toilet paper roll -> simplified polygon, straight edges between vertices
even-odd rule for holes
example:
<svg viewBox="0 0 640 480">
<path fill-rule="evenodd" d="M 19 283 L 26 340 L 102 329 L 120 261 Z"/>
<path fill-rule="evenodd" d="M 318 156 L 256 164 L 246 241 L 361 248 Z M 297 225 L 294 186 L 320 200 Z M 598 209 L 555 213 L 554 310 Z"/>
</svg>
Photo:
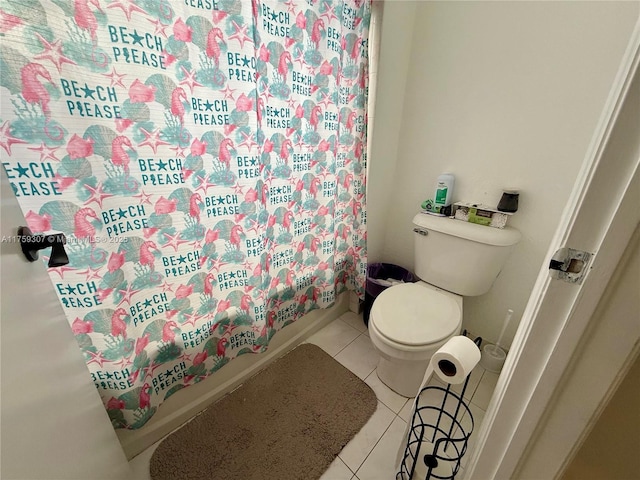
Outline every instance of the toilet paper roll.
<svg viewBox="0 0 640 480">
<path fill-rule="evenodd" d="M 466 336 L 454 336 L 431 357 L 430 364 L 436 374 L 444 383 L 457 384 L 463 383 L 466 378 L 477 364 L 481 357 L 481 352 L 474 342 Z"/>
<path fill-rule="evenodd" d="M 416 462 L 414 473 L 411 478 L 411 480 L 424 480 L 427 476 L 429 468 L 426 462 L 425 464 L 424 456 L 427 455 L 432 454 L 435 446 L 431 443 L 426 441 L 421 441 L 420 453 Z M 430 473 L 432 478 L 452 478 L 455 465 L 454 461 L 450 462 L 440 459 L 431 464 L 432 469 Z M 443 452 L 439 452 L 439 456 L 446 456 Z"/>
</svg>

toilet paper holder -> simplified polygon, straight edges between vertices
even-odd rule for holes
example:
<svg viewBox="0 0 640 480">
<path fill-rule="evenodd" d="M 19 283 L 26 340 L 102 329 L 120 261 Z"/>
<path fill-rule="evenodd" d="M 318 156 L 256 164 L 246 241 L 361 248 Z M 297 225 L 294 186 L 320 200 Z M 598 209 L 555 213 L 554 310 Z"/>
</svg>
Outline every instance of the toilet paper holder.
<svg viewBox="0 0 640 480">
<path fill-rule="evenodd" d="M 429 385 L 421 389 L 416 399 L 407 441 L 396 480 L 407 480 L 454 479 L 459 472 L 461 460 L 467 450 L 469 440 L 474 428 L 473 414 L 464 399 L 470 375 L 464 381 L 461 393 L 453 392 L 451 383 L 444 387 Z M 474 342 L 479 349 L 482 341 L 479 336 Z"/>
</svg>

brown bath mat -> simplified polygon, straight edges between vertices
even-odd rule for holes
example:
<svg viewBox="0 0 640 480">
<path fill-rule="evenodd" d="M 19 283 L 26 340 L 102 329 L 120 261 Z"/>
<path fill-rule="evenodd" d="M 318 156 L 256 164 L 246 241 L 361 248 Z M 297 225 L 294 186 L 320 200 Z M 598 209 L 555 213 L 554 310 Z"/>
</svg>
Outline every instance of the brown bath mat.
<svg viewBox="0 0 640 480">
<path fill-rule="evenodd" d="M 233 392 L 219 400 L 200 415 L 166 438 L 158 447 L 151 458 L 150 471 L 152 480 L 310 480 L 320 478 L 340 451 L 364 425 L 375 411 L 377 404 L 376 396 L 369 386 L 315 345 L 303 344 L 276 361 Z"/>
</svg>

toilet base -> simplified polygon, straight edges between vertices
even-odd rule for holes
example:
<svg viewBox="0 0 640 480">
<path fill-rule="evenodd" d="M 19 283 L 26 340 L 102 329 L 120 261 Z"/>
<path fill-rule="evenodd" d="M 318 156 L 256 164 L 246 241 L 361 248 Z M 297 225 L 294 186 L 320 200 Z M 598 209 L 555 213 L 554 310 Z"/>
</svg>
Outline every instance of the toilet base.
<svg viewBox="0 0 640 480">
<path fill-rule="evenodd" d="M 407 361 L 397 360 L 391 361 L 381 356 L 376 371 L 379 378 L 383 383 L 397 393 L 405 397 L 416 397 L 430 360 L 422 361 Z"/>
</svg>

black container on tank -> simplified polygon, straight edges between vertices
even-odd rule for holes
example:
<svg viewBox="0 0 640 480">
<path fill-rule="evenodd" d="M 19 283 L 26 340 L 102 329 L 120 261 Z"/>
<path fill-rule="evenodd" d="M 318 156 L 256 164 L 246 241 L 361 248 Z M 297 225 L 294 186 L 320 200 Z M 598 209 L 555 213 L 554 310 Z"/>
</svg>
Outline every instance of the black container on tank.
<svg viewBox="0 0 640 480">
<path fill-rule="evenodd" d="M 518 210 L 519 192 L 516 190 L 505 190 L 503 194 L 497 207 L 498 211 L 510 213 L 514 213 Z"/>
</svg>

